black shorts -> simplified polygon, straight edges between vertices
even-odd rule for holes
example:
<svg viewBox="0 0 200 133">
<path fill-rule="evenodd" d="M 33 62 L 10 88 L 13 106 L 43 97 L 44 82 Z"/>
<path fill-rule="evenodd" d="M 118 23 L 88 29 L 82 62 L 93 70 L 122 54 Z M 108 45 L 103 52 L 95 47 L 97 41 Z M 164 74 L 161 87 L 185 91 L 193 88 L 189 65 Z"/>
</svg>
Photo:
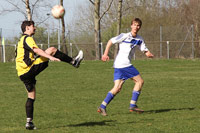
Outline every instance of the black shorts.
<svg viewBox="0 0 200 133">
<path fill-rule="evenodd" d="M 26 88 L 28 92 L 31 92 L 35 87 L 36 81 L 35 77 L 46 68 L 48 67 L 48 61 L 44 62 L 41 62 L 43 63 L 33 65 L 30 70 L 26 73 L 22 75 L 19 77 L 23 83 L 24 83 Z"/>
</svg>

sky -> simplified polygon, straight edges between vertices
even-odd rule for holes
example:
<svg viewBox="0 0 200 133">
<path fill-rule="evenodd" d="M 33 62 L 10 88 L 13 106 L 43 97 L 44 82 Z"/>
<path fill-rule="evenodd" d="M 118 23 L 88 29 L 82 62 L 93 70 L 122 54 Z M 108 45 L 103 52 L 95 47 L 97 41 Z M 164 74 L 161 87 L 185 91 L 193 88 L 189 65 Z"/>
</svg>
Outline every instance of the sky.
<svg viewBox="0 0 200 133">
<path fill-rule="evenodd" d="M 11 38 L 17 35 L 18 36 L 21 32 L 21 28 L 20 30 L 21 23 L 24 19 L 24 17 L 23 15 L 19 13 L 12 12 L 4 15 L 0 15 L 0 29 L 2 29 L 2 34 L 6 39 Z M 64 3 L 63 3 L 65 10 L 65 21 L 66 23 L 70 23 L 70 21 L 77 15 L 74 15 L 74 11 L 75 13 L 77 9 L 78 11 L 78 7 L 80 4 L 82 5 L 86 4 L 89 1 L 87 0 L 63 0 Z M 0 5 L 3 5 L 3 7 L 11 8 L 12 7 L 8 2 L 4 2 L 7 0 L 0 0 Z M 51 17 L 48 21 L 54 21 L 54 23 L 58 23 L 58 20 L 55 19 L 54 20 L 52 16 Z M 59 0 L 52 0 L 53 5 L 59 4 Z"/>
</svg>

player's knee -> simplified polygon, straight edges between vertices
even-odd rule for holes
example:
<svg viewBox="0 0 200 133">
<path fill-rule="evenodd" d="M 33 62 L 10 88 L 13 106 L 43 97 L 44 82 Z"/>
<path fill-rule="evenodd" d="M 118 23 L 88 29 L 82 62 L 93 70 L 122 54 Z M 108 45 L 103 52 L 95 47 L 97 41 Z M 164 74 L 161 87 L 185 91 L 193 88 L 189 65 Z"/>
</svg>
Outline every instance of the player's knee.
<svg viewBox="0 0 200 133">
<path fill-rule="evenodd" d="M 56 53 L 57 49 L 58 48 L 53 47 L 49 47 L 45 52 L 51 55 L 54 55 Z"/>
<path fill-rule="evenodd" d="M 144 81 L 145 80 L 141 79 L 140 84 L 143 85 L 144 83 Z"/>
<path fill-rule="evenodd" d="M 25 86 L 28 92 L 32 92 L 34 90 L 35 86 L 34 84 L 25 84 Z"/>
<path fill-rule="evenodd" d="M 57 50 L 57 48 L 53 47 L 51 47 L 49 48 L 52 53 L 55 53 Z"/>
<path fill-rule="evenodd" d="M 111 90 L 112 94 L 116 95 L 118 93 L 121 91 L 121 87 L 116 87 L 118 88 L 114 88 Z"/>
<path fill-rule="evenodd" d="M 135 83 L 138 84 L 141 88 L 143 86 L 144 82 L 144 80 L 142 79 L 139 80 Z"/>
</svg>

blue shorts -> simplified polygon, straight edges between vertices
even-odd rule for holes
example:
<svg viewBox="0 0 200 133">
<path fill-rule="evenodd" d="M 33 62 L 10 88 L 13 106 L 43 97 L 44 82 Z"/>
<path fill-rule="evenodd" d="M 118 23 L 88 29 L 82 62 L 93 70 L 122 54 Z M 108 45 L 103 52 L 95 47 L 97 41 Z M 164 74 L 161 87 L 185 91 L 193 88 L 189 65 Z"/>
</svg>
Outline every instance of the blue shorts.
<svg viewBox="0 0 200 133">
<path fill-rule="evenodd" d="M 124 68 L 114 68 L 114 81 L 117 80 L 127 80 L 128 79 L 136 76 L 139 75 L 139 71 L 133 66 L 131 64 L 131 66 Z"/>
</svg>

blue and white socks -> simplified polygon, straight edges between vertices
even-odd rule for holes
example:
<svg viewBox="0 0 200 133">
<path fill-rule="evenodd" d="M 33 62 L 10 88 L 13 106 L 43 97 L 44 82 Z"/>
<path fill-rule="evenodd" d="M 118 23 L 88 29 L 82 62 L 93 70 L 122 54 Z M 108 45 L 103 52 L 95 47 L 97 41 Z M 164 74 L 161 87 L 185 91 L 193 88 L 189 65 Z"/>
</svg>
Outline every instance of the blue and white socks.
<svg viewBox="0 0 200 133">
<path fill-rule="evenodd" d="M 140 94 L 140 91 L 133 91 L 132 93 L 132 97 L 130 103 L 130 107 L 137 107 L 137 105 L 136 104 Z M 101 108 L 106 109 L 106 107 L 114 97 L 116 95 L 114 95 L 110 92 L 109 91 L 106 97 L 100 106 Z"/>
<path fill-rule="evenodd" d="M 137 107 L 136 104 L 137 101 L 140 94 L 140 91 L 133 91 L 132 93 L 132 97 L 130 103 L 130 107 Z"/>
<path fill-rule="evenodd" d="M 106 108 L 106 107 L 114 97 L 114 95 L 110 92 L 109 91 L 106 97 L 102 103 L 100 107 L 104 109 Z"/>
</svg>

